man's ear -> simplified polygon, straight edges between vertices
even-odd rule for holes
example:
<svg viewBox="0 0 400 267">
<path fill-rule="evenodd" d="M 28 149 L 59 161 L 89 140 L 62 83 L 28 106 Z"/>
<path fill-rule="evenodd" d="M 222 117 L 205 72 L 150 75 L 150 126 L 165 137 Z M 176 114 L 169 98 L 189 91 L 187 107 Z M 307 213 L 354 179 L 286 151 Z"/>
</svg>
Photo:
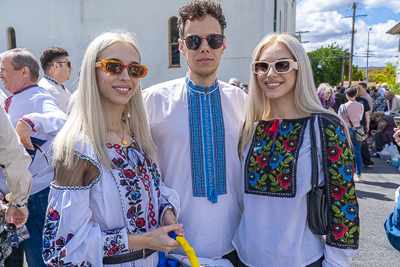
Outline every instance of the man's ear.
<svg viewBox="0 0 400 267">
<path fill-rule="evenodd" d="M 223 55 L 226 48 L 226 37 L 224 37 L 224 39 L 222 47 L 221 55 Z"/>
<path fill-rule="evenodd" d="M 184 44 L 184 41 L 180 39 L 178 39 L 179 46 L 179 50 L 183 56 L 187 56 L 185 55 L 186 49 L 185 51 L 186 47 Z"/>
<path fill-rule="evenodd" d="M 30 75 L 30 71 L 28 67 L 23 67 L 21 70 L 21 76 L 24 78 L 28 77 L 29 79 Z"/>
</svg>

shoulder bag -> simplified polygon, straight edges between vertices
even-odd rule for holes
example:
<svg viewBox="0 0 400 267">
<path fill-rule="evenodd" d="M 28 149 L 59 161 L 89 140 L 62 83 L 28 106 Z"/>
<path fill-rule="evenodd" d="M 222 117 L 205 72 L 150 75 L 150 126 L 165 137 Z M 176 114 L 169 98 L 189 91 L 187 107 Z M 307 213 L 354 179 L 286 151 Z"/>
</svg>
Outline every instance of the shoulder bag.
<svg viewBox="0 0 400 267">
<path fill-rule="evenodd" d="M 315 132 L 314 127 L 315 117 L 316 115 L 312 114 L 310 121 L 311 148 L 312 165 L 311 178 L 311 190 L 308 194 L 308 204 L 307 219 L 310 230 L 315 234 L 320 235 L 325 235 L 328 233 L 329 229 L 327 199 L 327 195 L 325 189 L 325 185 L 318 187 L 318 165 L 317 150 Z"/>
<path fill-rule="evenodd" d="M 344 111 L 350 123 L 351 127 L 355 134 L 356 140 L 361 142 L 366 140 L 367 136 L 363 126 L 361 126 L 357 128 L 354 127 L 351 121 L 351 120 L 348 115 L 347 110 L 344 104 L 343 105 Z"/>
</svg>

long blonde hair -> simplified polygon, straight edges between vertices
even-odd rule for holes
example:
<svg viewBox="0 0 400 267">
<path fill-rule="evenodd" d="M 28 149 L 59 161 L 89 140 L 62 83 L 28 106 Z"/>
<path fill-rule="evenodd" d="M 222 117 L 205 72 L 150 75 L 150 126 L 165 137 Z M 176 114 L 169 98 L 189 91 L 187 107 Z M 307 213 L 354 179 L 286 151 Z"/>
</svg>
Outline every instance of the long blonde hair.
<svg viewBox="0 0 400 267">
<path fill-rule="evenodd" d="M 253 53 L 252 62 L 258 61 L 265 48 L 276 43 L 284 44 L 294 57 L 298 64 L 297 77 L 295 86 L 294 99 L 295 106 L 300 112 L 309 114 L 316 113 L 321 113 L 334 114 L 343 122 L 343 120 L 336 114 L 323 108 L 317 95 L 310 62 L 306 52 L 300 42 L 295 38 L 288 34 L 282 34 L 272 33 L 267 35 L 266 35 L 256 47 Z M 260 87 L 257 79 L 257 75 L 250 71 L 249 96 L 246 109 L 246 120 L 244 125 L 239 143 L 238 151 L 241 159 L 243 158 L 243 152 L 250 142 L 254 131 L 254 122 L 258 122 L 270 108 L 268 99 Z M 344 124 L 346 135 L 349 138 L 347 129 Z"/>
<path fill-rule="evenodd" d="M 91 42 L 86 50 L 81 67 L 77 92 L 76 99 L 67 122 L 55 138 L 53 142 L 53 158 L 55 162 L 60 162 L 68 168 L 72 168 L 74 163 L 74 155 L 75 145 L 79 136 L 83 133 L 89 140 L 93 146 L 96 155 L 101 164 L 108 168 L 112 168 L 112 163 L 109 157 L 107 149 L 105 145 L 108 126 L 107 125 L 106 115 L 103 110 L 96 78 L 95 69 L 95 63 L 99 54 L 106 48 L 115 43 L 124 43 L 132 45 L 138 53 L 140 58 L 140 52 L 135 40 L 128 32 L 122 31 L 105 32 Z M 140 80 L 135 93 L 126 105 L 125 111 L 123 115 L 126 119 L 126 123 L 129 129 L 135 134 L 135 138 L 145 154 L 154 158 L 154 144 L 151 137 L 150 129 L 146 112 L 142 97 Z"/>
</svg>

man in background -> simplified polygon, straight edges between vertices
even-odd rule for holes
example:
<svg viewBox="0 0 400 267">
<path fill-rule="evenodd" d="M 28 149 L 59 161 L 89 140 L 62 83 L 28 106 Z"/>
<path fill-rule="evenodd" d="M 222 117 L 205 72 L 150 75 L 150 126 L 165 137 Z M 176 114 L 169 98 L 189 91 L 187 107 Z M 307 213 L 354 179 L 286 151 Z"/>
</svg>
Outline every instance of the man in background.
<svg viewBox="0 0 400 267">
<path fill-rule="evenodd" d="M 0 77 L 3 82 L 5 89 L 12 94 L 12 95 L 5 100 L 5 109 L 9 116 L 12 124 L 20 138 L 21 142 L 30 154 L 32 159 L 32 163 L 29 169 L 33 176 L 32 185 L 28 205 L 29 215 L 26 225 L 29 232 L 30 238 L 24 241 L 22 246 L 25 252 L 27 261 L 29 266 L 41 267 L 45 265 L 42 259 L 42 245 L 43 247 L 42 235 L 50 183 L 54 180 L 54 169 L 52 164 L 51 149 L 51 143 L 55 136 L 67 120 L 67 116 L 59 107 L 56 100 L 44 89 L 37 85 L 37 80 L 39 76 L 39 66 L 34 56 L 30 52 L 25 49 L 16 48 L 3 53 L 0 68 Z M 0 187 L 1 191 L 7 190 L 6 184 L 4 176 L 0 176 Z"/>
<path fill-rule="evenodd" d="M 44 72 L 44 75 L 39 82 L 38 85 L 43 88 L 47 90 L 57 101 L 61 110 L 66 113 L 67 109 L 68 102 L 71 94 L 63 83 L 70 79 L 71 73 L 73 69 L 69 60 L 68 56 L 69 56 L 68 52 L 64 49 L 59 47 L 47 47 L 41 52 L 40 59 L 41 65 Z"/>
<path fill-rule="evenodd" d="M 230 78 L 228 82 L 228 83 L 232 85 L 240 88 L 240 81 L 236 78 Z"/>
<path fill-rule="evenodd" d="M 398 113 L 400 112 L 400 96 L 396 95 L 389 91 L 386 91 L 384 94 L 384 96 L 386 99 L 387 104 L 389 112 Z"/>
</svg>

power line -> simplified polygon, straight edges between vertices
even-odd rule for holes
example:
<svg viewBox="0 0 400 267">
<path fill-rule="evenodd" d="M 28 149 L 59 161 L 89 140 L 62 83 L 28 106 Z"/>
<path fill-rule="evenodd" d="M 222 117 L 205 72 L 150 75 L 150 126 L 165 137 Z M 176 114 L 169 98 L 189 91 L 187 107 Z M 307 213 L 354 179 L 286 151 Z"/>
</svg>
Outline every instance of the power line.
<svg viewBox="0 0 400 267">
<path fill-rule="evenodd" d="M 386 43 L 389 39 L 390 38 L 395 35 L 389 35 L 389 36 L 384 43 L 381 44 L 377 49 L 378 49 Z"/>
</svg>

